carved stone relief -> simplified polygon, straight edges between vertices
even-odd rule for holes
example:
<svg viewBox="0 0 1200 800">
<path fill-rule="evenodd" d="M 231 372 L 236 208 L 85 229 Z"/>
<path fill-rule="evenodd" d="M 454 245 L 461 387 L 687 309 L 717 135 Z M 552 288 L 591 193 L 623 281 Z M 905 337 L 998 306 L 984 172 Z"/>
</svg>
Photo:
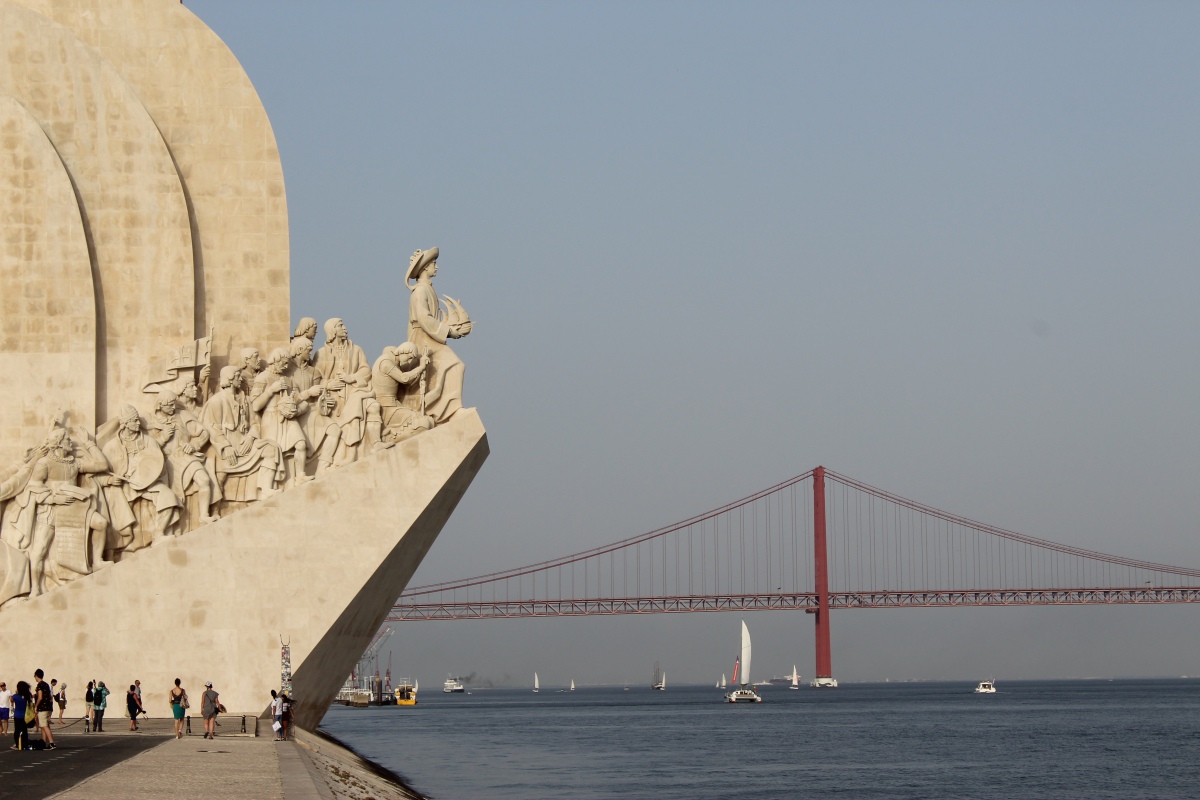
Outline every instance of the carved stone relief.
<svg viewBox="0 0 1200 800">
<path fill-rule="evenodd" d="M 93 433 L 68 425 L 69 412 L 56 412 L 45 439 L 27 450 L 17 462 L 0 467 L 0 606 L 85 576 L 167 536 L 183 535 L 268 496 L 313 480 L 328 470 L 361 459 L 445 422 L 462 407 L 463 363 L 445 342 L 470 334 L 473 325 L 459 302 L 432 291 L 439 249 L 433 248 L 413 254 L 405 280 L 411 291 L 408 341 L 385 348 L 372 363 L 350 338 L 343 319 L 333 317 L 324 324 L 325 344 L 312 356 L 316 320 L 302 317 L 288 346 L 271 350 L 264 368 L 257 348 L 243 348 L 235 363 L 220 369 L 217 391 L 209 392 L 211 337 L 179 345 L 147 368 L 145 390 L 157 392 L 148 413 L 128 404 Z"/>
</svg>

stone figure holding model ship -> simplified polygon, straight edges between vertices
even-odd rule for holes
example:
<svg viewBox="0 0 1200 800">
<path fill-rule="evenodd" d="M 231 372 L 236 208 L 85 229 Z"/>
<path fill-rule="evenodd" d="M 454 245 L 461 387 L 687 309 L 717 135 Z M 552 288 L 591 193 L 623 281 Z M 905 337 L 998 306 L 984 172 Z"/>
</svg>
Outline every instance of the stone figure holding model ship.
<svg viewBox="0 0 1200 800">
<path fill-rule="evenodd" d="M 450 419 L 462 406 L 462 396 L 465 365 L 447 344 L 447 340 L 464 337 L 472 331 L 472 323 L 462 306 L 454 298 L 444 297 L 446 307 L 444 311 L 432 284 L 438 270 L 439 248 L 434 247 L 427 250 L 417 250 L 411 257 L 405 283 L 410 290 L 409 341 L 413 343 L 417 353 L 430 357 L 425 390 L 416 401 L 424 406 L 418 410 L 440 424 Z"/>
</svg>

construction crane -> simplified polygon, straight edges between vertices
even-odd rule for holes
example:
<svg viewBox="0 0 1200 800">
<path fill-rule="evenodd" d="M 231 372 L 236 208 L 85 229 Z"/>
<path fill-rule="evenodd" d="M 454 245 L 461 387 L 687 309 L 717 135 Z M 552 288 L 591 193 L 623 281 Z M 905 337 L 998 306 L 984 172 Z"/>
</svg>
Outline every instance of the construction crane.
<svg viewBox="0 0 1200 800">
<path fill-rule="evenodd" d="M 383 628 L 377 632 L 360 658 L 355 669 L 351 673 L 343 689 L 343 693 L 354 691 L 367 691 L 375 694 L 374 685 L 378 677 L 377 655 L 393 633 L 393 629 L 389 626 Z M 375 662 L 374 674 L 370 673 L 373 661 Z"/>
</svg>

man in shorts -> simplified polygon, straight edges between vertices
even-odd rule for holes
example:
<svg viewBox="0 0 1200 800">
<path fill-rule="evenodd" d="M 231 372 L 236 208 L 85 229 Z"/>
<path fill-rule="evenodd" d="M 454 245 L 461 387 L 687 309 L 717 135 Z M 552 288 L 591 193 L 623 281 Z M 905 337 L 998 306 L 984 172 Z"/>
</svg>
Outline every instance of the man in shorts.
<svg viewBox="0 0 1200 800">
<path fill-rule="evenodd" d="M 46 750 L 53 750 L 57 748 L 50 728 L 50 717 L 53 711 L 53 701 L 50 686 L 44 680 L 44 671 L 38 667 L 34 674 L 36 688 L 34 700 L 37 725 Z"/>
<path fill-rule="evenodd" d="M 8 734 L 8 722 L 11 716 L 12 694 L 7 688 L 5 682 L 0 681 L 0 737 Z"/>
</svg>

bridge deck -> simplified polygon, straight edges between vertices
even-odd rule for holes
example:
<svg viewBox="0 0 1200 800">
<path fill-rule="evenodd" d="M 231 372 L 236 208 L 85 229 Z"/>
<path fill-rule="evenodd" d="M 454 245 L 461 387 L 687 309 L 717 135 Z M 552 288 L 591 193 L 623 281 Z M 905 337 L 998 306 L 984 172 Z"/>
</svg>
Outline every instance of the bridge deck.
<svg viewBox="0 0 1200 800">
<path fill-rule="evenodd" d="M 593 599 L 528 600 L 472 603 L 466 602 L 399 603 L 388 617 L 388 621 L 510 618 L 525 617 L 707 612 L 785 609 L 815 611 L 818 604 L 816 593 Z M 1122 587 L 1016 590 L 830 592 L 829 599 L 830 608 L 974 607 L 1115 604 L 1200 603 L 1200 587 Z"/>
</svg>

